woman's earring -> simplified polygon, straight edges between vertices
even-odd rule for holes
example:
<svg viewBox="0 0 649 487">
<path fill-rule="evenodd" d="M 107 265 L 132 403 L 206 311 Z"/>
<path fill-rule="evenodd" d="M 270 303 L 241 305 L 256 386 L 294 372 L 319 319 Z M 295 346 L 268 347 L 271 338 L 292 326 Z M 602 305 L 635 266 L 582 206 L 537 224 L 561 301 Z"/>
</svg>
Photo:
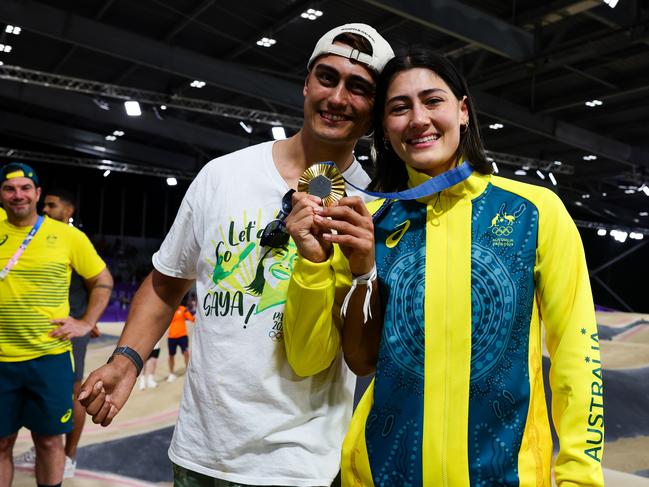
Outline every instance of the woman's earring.
<svg viewBox="0 0 649 487">
<path fill-rule="evenodd" d="M 460 129 L 460 133 L 462 134 L 466 134 L 468 132 L 469 124 L 469 120 L 467 120 L 466 124 L 462 125 L 461 125 Z"/>
</svg>

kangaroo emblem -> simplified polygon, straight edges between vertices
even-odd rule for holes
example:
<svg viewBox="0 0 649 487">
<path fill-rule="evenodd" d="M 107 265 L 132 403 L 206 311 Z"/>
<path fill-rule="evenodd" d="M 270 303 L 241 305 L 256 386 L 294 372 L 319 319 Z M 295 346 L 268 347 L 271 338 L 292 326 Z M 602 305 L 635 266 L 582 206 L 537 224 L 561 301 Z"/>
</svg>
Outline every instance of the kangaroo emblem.
<svg viewBox="0 0 649 487">
<path fill-rule="evenodd" d="M 525 203 L 521 203 L 517 209 L 511 214 L 507 213 L 506 208 L 506 203 L 502 203 L 497 214 L 492 218 L 490 227 L 492 233 L 499 237 L 505 237 L 510 235 L 513 231 L 512 226 L 520 215 L 525 211 L 526 207 Z"/>
<path fill-rule="evenodd" d="M 521 214 L 525 211 L 526 207 L 525 203 L 521 203 L 519 207 L 515 210 L 513 214 L 508 214 L 506 211 L 506 203 L 502 203 L 502 204 L 498 212 L 494 217 L 491 222 L 491 227 L 494 227 L 506 225 L 511 226 Z"/>
</svg>

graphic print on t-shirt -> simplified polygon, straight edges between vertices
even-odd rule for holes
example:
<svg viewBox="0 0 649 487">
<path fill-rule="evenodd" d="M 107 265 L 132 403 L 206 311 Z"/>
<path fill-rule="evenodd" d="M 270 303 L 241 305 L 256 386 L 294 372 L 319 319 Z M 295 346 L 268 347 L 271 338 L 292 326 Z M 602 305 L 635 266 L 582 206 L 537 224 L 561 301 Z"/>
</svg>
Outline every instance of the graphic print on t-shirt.
<svg viewBox="0 0 649 487">
<path fill-rule="evenodd" d="M 206 259 L 212 271 L 210 276 L 211 284 L 203 301 L 205 317 L 218 316 L 241 317 L 243 328 L 247 327 L 251 317 L 285 303 L 289 280 L 297 254 L 295 244 L 291 241 L 283 248 L 260 247 L 259 241 L 263 228 L 260 209 L 256 218 L 249 219 L 244 211 L 243 221 L 232 219 L 224 226 L 219 226 L 216 232 L 216 238 L 211 240 L 214 250 L 213 257 Z M 281 321 L 275 312 L 269 322 L 273 327 L 275 339 L 281 330 Z"/>
</svg>

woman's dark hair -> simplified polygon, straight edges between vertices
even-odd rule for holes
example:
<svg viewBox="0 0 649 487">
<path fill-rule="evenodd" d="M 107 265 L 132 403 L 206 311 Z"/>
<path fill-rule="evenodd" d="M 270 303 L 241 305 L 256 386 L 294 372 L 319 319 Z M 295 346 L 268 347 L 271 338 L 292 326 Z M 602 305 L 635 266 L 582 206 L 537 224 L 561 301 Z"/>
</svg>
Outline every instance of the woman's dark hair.
<svg viewBox="0 0 649 487">
<path fill-rule="evenodd" d="M 373 134 L 373 152 L 375 152 L 375 173 L 368 189 L 376 191 L 397 191 L 407 188 L 408 175 L 404 163 L 385 140 L 383 127 L 387 90 L 394 76 L 400 72 L 415 68 L 429 69 L 444 80 L 459 101 L 466 96 L 469 124 L 466 132 L 461 133 L 456 159 L 463 155 L 476 171 L 485 174 L 492 173 L 492 166 L 486 159 L 479 129 L 475 108 L 465 80 L 452 63 L 443 57 L 425 48 L 413 48 L 397 56 L 388 62 L 377 80 L 376 93 L 372 118 Z"/>
</svg>

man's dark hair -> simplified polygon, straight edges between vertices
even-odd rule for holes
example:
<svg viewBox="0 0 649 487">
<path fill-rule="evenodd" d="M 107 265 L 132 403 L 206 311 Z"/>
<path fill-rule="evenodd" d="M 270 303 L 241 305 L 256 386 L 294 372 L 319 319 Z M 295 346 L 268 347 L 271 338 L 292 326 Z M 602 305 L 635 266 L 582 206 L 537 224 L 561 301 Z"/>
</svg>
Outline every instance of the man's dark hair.
<svg viewBox="0 0 649 487">
<path fill-rule="evenodd" d="M 55 196 L 59 198 L 63 202 L 71 206 L 76 207 L 76 199 L 74 195 L 71 191 L 61 188 L 54 188 L 46 192 L 45 196 Z"/>
<path fill-rule="evenodd" d="M 372 44 L 364 37 L 358 34 L 350 33 L 342 33 L 337 36 L 332 40 L 335 42 L 340 42 L 349 46 L 363 53 L 371 55 L 373 54 Z"/>
<path fill-rule="evenodd" d="M 459 101 L 466 96 L 466 104 L 468 108 L 469 124 L 465 132 L 461 133 L 459 145 L 455 157 L 463 156 L 477 172 L 484 174 L 492 174 L 492 166 L 486 159 L 480 133 L 475 107 L 464 77 L 450 61 L 426 48 L 411 48 L 410 50 L 397 56 L 388 62 L 378 79 L 373 114 L 373 145 L 376 152 L 375 175 L 367 189 L 378 191 L 399 191 L 407 188 L 408 175 L 404 164 L 384 139 L 384 113 L 387 91 L 391 81 L 398 73 L 415 68 L 429 69 L 444 80 Z"/>
<path fill-rule="evenodd" d="M 333 40 L 333 42 L 339 42 L 365 54 L 372 55 L 373 53 L 373 49 L 371 43 L 364 37 L 358 34 L 350 33 L 343 33 L 336 36 Z M 370 72 L 373 78 L 376 78 L 376 75 L 372 69 L 367 70 Z"/>
<path fill-rule="evenodd" d="M 364 37 L 358 34 L 350 33 L 346 32 L 338 35 L 333 40 L 333 42 L 339 42 L 348 46 L 364 54 L 373 55 L 373 49 L 371 43 Z M 309 63 L 309 71 L 320 57 L 328 55 L 325 51 Z M 372 69 L 368 69 L 375 81 L 376 75 Z"/>
</svg>

